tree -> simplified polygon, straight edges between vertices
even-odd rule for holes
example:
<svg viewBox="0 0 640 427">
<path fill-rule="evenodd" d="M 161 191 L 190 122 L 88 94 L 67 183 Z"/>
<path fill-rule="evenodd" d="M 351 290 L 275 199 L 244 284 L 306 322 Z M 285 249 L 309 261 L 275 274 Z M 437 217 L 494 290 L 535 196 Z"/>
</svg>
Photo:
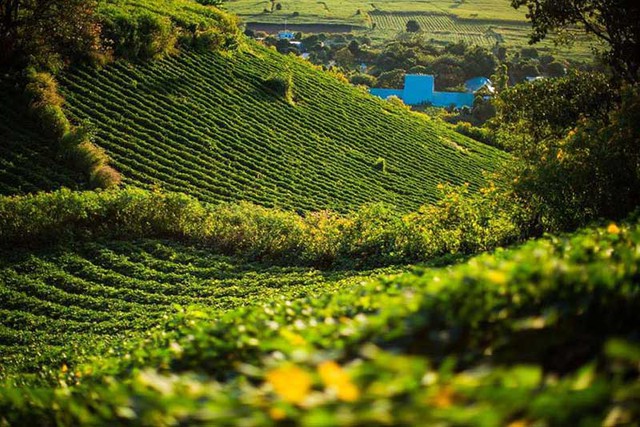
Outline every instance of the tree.
<svg viewBox="0 0 640 427">
<path fill-rule="evenodd" d="M 398 89 L 404 87 L 404 81 L 406 73 L 404 70 L 398 69 L 382 73 L 378 78 L 377 87 L 382 88 L 391 88 Z"/>
<path fill-rule="evenodd" d="M 420 32 L 421 28 L 419 23 L 415 20 L 409 20 L 406 25 L 406 31 L 408 32 L 415 33 Z"/>
<path fill-rule="evenodd" d="M 19 58 L 30 57 L 39 63 L 51 66 L 53 62 L 66 61 L 82 56 L 90 55 L 100 50 L 100 28 L 95 12 L 96 0 L 0 0 L 0 65 L 11 65 Z"/>
<path fill-rule="evenodd" d="M 512 0 L 512 6 L 516 8 L 526 6 L 529 10 L 527 17 L 532 21 L 533 31 L 531 38 L 531 43 L 535 43 L 544 39 L 552 32 L 576 26 L 595 36 L 608 45 L 608 49 L 605 53 L 606 58 L 616 73 L 625 80 L 636 83 L 640 81 L 640 3 L 636 0 Z"/>
</svg>

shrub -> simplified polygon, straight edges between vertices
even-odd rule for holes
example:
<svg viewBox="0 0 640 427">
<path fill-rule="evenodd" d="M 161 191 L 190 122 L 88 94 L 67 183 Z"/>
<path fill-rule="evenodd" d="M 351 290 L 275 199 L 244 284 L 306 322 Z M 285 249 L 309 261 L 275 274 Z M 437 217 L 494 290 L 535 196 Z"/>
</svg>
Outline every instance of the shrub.
<svg viewBox="0 0 640 427">
<path fill-rule="evenodd" d="M 227 36 L 215 28 L 212 28 L 207 30 L 198 32 L 195 35 L 193 39 L 193 47 L 197 50 L 202 52 L 219 50 L 225 46 L 227 38 Z"/>
<path fill-rule="evenodd" d="M 107 39 L 112 40 L 114 52 L 117 56 L 132 60 L 147 60 L 157 58 L 174 51 L 177 39 L 177 31 L 169 18 L 149 13 L 125 13 L 115 10 L 105 16 L 103 20 L 103 34 Z"/>
<path fill-rule="evenodd" d="M 91 187 L 94 188 L 108 189 L 116 187 L 122 182 L 122 178 L 119 172 L 118 172 L 110 166 L 103 164 L 92 171 L 90 175 L 89 182 Z"/>
<path fill-rule="evenodd" d="M 337 262 L 363 265 L 381 265 L 394 263 L 423 261 L 452 253 L 469 254 L 518 240 L 521 236 L 521 226 L 527 218 L 524 211 L 518 209 L 511 194 L 505 193 L 493 185 L 477 195 L 470 194 L 467 186 L 460 189 L 443 186 L 443 200 L 434 206 L 425 206 L 415 213 L 404 215 L 390 205 L 372 204 L 344 216 L 328 212 L 315 213 L 302 217 L 294 213 L 264 208 L 247 203 L 215 205 L 206 205 L 187 195 L 129 189 L 96 193 L 73 193 L 67 190 L 21 197 L 0 197 L 0 246 L 51 244 L 63 239 L 107 236 L 132 238 L 170 237 L 204 245 L 215 252 L 281 263 L 329 266 Z M 90 178 L 94 185 L 107 188 L 118 185 L 119 177 L 106 164 L 99 164 Z"/>
<path fill-rule="evenodd" d="M 32 111 L 42 107 L 50 105 L 57 106 L 62 106 L 63 100 L 58 91 L 58 87 L 54 77 L 50 73 L 30 71 L 27 78 L 28 82 L 25 88 L 25 95 L 30 108 Z"/>
<path fill-rule="evenodd" d="M 278 96 L 284 99 L 287 103 L 292 104 L 293 102 L 293 78 L 291 72 L 282 72 L 284 73 L 271 74 L 263 81 L 266 88 Z"/>
<path fill-rule="evenodd" d="M 71 126 L 61 107 L 56 105 L 48 105 L 37 108 L 33 113 L 41 129 L 47 136 L 57 141 L 70 130 Z"/>
<path fill-rule="evenodd" d="M 354 85 L 362 85 L 366 86 L 370 88 L 376 86 L 377 80 L 374 76 L 367 74 L 358 73 L 350 77 L 350 83 Z"/>
<path fill-rule="evenodd" d="M 386 160 L 383 158 L 379 157 L 375 162 L 374 165 L 374 169 L 375 169 L 382 172 L 387 172 L 387 167 Z"/>
<path fill-rule="evenodd" d="M 84 171 L 89 175 L 96 169 L 100 168 L 108 163 L 108 158 L 105 151 L 87 140 L 84 140 L 77 145 L 70 147 L 65 154 L 73 166 L 78 169 Z"/>
</svg>

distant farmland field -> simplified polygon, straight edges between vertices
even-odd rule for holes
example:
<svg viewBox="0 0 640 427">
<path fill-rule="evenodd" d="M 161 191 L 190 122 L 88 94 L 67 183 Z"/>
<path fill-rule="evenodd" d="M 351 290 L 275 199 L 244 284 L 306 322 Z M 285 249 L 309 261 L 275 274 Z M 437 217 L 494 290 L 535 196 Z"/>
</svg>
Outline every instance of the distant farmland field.
<svg viewBox="0 0 640 427">
<path fill-rule="evenodd" d="M 340 33 L 348 32 L 350 26 L 354 32 L 366 35 L 379 42 L 395 37 L 399 33 L 405 31 L 407 21 L 416 20 L 428 38 L 437 44 L 464 41 L 472 45 L 490 47 L 497 43 L 505 46 L 520 47 L 527 45 L 530 26 L 525 17 L 525 11 L 512 9 L 508 0 L 459 0 L 403 1 L 383 0 L 372 3 L 357 1 L 344 2 L 335 0 L 320 1 L 310 0 L 283 0 L 272 3 L 268 1 L 234 0 L 225 3 L 226 8 L 238 15 L 252 29 L 265 30 L 270 33 L 275 33 L 286 27 L 294 31 Z M 563 57 L 587 57 L 592 53 L 585 42 L 579 42 L 570 49 L 556 47 L 550 40 L 539 44 L 541 49 Z"/>
</svg>

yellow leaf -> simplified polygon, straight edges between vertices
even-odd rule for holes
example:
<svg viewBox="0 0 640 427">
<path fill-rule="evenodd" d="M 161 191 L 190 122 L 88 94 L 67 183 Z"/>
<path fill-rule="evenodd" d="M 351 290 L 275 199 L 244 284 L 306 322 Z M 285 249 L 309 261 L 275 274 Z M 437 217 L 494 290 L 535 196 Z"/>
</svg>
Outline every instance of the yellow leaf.
<svg viewBox="0 0 640 427">
<path fill-rule="evenodd" d="M 616 234 L 616 235 L 620 233 L 620 229 L 615 223 L 611 223 L 607 228 L 607 232 L 611 234 Z"/>
<path fill-rule="evenodd" d="M 347 372 L 345 372 L 335 361 L 326 361 L 318 365 L 318 372 L 321 379 L 326 386 L 334 390 L 337 396 L 341 400 L 351 402 L 357 400 L 360 394 L 358 388 L 352 382 Z"/>
<path fill-rule="evenodd" d="M 489 271 L 486 276 L 489 281 L 495 284 L 500 285 L 505 285 L 507 282 L 507 278 L 506 274 L 500 271 L 498 271 L 492 270 L 494 271 Z"/>
<path fill-rule="evenodd" d="M 275 407 L 270 409 L 269 414 L 272 419 L 277 421 L 282 420 L 286 418 L 286 413 L 283 409 Z"/>
<path fill-rule="evenodd" d="M 312 378 L 307 372 L 293 365 L 289 365 L 274 369 L 268 372 L 266 376 L 267 382 L 272 386 L 274 390 L 280 397 L 286 401 L 297 404 L 302 402 L 308 394 L 312 385 Z"/>
<path fill-rule="evenodd" d="M 453 390 L 449 387 L 444 387 L 439 390 L 437 394 L 433 397 L 430 403 L 434 405 L 435 407 L 440 408 L 447 408 L 453 405 L 454 397 Z"/>
</svg>

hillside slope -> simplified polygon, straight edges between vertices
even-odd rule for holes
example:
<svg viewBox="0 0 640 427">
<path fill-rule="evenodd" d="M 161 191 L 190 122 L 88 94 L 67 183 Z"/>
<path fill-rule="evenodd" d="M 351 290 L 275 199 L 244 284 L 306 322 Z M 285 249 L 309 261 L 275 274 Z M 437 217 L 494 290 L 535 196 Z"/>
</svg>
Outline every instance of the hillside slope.
<svg viewBox="0 0 640 427">
<path fill-rule="evenodd" d="M 351 280 L 336 285 L 343 292 L 323 292 L 326 278 L 317 272 L 236 265 L 234 260 L 168 242 L 149 241 L 93 243 L 73 250 L 8 257 L 0 268 L 2 298 L 10 302 L 3 311 L 1 352 L 12 355 L 2 364 L 9 374 L 0 390 L 0 421 L 10 425 L 86 424 L 93 425 L 163 425 L 167 424 L 264 425 L 419 425 L 423 423 L 449 426 L 564 425 L 634 425 L 640 416 L 638 397 L 640 349 L 637 345 L 640 299 L 637 280 L 640 263 L 640 229 L 636 222 L 626 225 L 587 229 L 576 234 L 533 241 L 519 248 L 484 255 L 450 268 L 421 270 L 362 283 Z M 145 327 L 156 322 L 161 323 L 144 337 L 126 343 L 103 341 L 97 352 L 91 332 L 108 336 L 110 329 Z M 214 309 L 199 306 L 188 309 L 167 305 L 173 297 L 178 302 L 214 303 Z M 26 367 L 35 360 L 37 376 L 11 375 L 11 370 Z M 74 351 L 54 346 L 64 342 L 76 344 Z M 92 361 L 76 357 L 84 352 L 97 355 Z M 29 359 L 22 356 L 35 347 L 41 350 Z M 240 295 L 253 304 L 237 307 Z M 215 301 L 232 310 L 221 312 Z"/>
<path fill-rule="evenodd" d="M 69 115 L 78 122 L 89 120 L 95 128 L 95 142 L 107 150 L 127 184 L 149 188 L 159 186 L 166 190 L 186 192 L 208 202 L 246 200 L 263 205 L 302 210 L 332 209 L 343 211 L 374 201 L 386 201 L 407 210 L 436 199 L 436 186 L 440 183 L 469 183 L 475 188 L 483 182 L 483 171 L 492 171 L 504 153 L 465 138 L 434 122 L 373 98 L 296 58 L 283 56 L 259 46 L 252 46 L 253 52 L 217 53 L 185 53 L 146 65 L 118 62 L 101 71 L 84 68 L 75 69 L 59 77 Z M 286 80 L 290 77 L 293 85 L 293 103 L 271 89 L 268 82 Z M 386 172 L 374 165 L 380 157 L 386 161 Z"/>
<path fill-rule="evenodd" d="M 28 117 L 27 113 L 19 105 L 20 94 L 10 82 L 0 80 L 0 195 L 20 194 L 41 191 L 49 191 L 62 187 L 74 189 L 82 185 L 82 175 L 67 167 L 58 154 L 56 142 L 45 136 L 39 131 L 36 122 Z"/>
</svg>

